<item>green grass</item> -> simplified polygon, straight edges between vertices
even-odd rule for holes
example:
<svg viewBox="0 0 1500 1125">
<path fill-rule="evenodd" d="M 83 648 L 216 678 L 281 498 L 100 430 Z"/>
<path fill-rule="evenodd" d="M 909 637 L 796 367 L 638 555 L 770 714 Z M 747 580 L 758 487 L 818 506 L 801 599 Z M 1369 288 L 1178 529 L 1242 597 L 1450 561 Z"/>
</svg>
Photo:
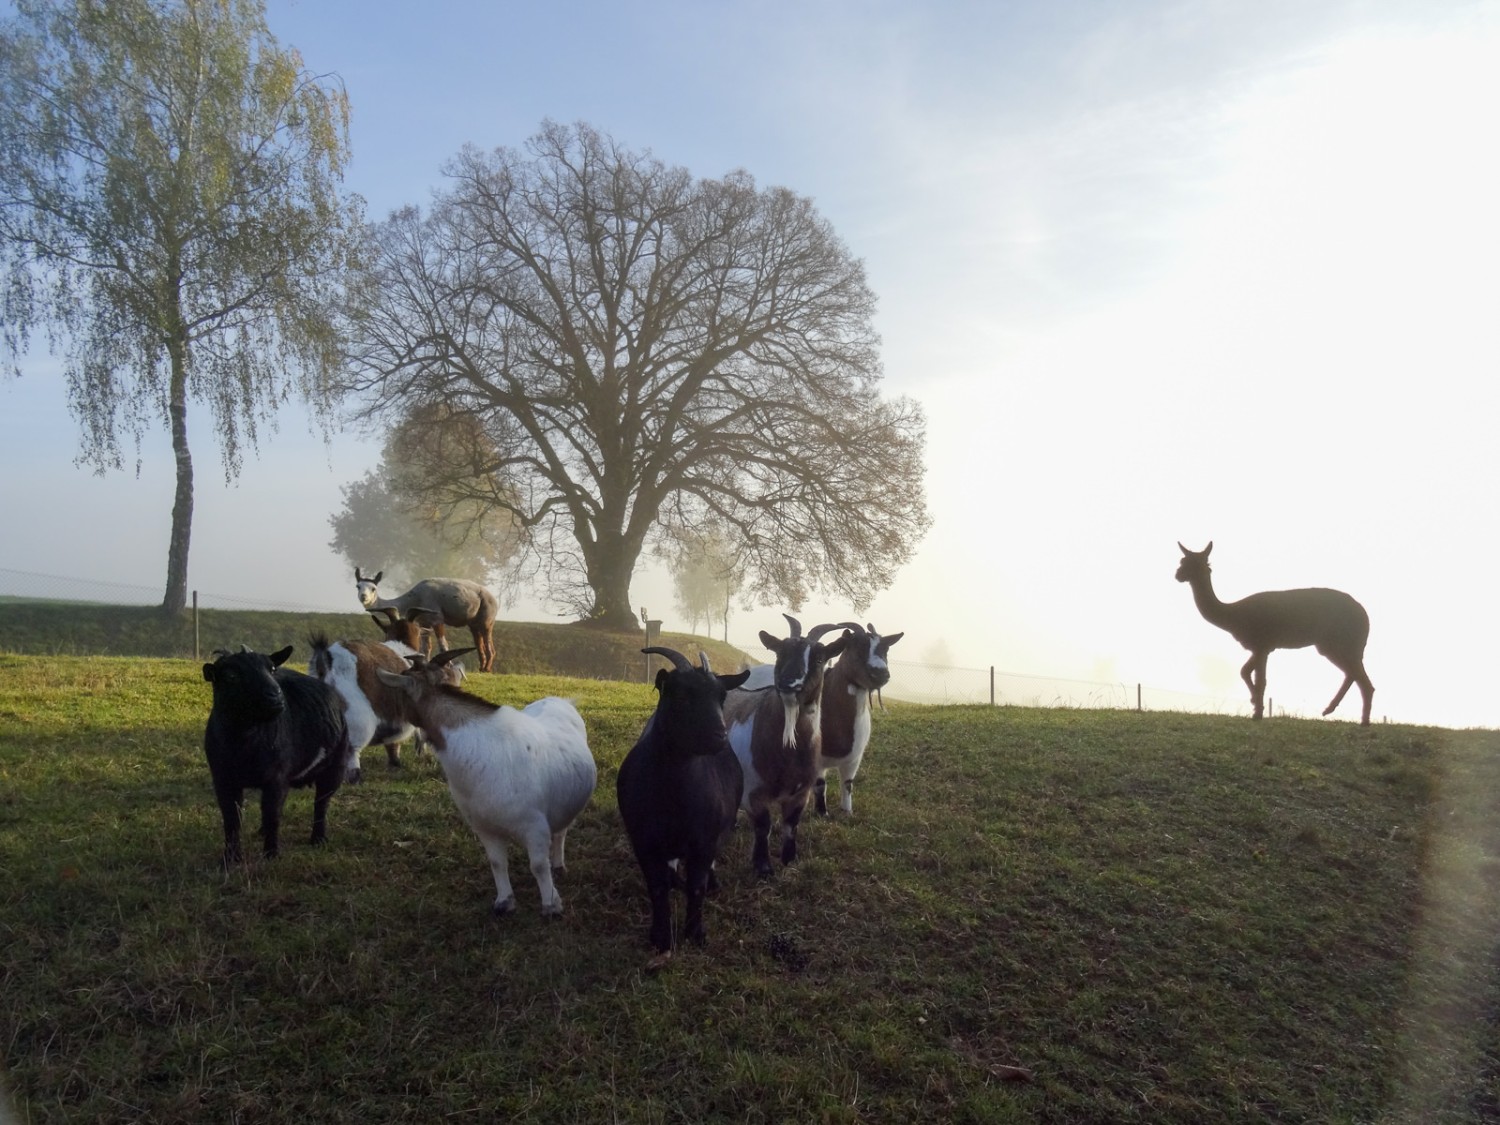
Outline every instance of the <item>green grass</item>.
<svg viewBox="0 0 1500 1125">
<path fill-rule="evenodd" d="M 54 1122 L 404 1121 L 1255 1122 L 1469 1122 L 1499 1115 L 1500 737 L 1496 732 L 1149 713 L 899 706 L 878 717 L 852 817 L 805 824 L 801 861 L 765 884 L 750 877 L 748 833 L 742 826 L 720 866 L 723 889 L 708 909 L 709 944 L 648 973 L 646 897 L 614 808 L 614 773 L 654 701 L 646 686 L 549 677 L 472 676 L 470 686 L 495 701 L 522 702 L 551 691 L 577 698 L 601 769 L 599 789 L 569 839 L 562 920 L 544 921 L 525 865 L 513 863 L 521 911 L 494 921 L 489 870 L 430 758 L 393 772 L 367 754 L 366 782 L 334 797 L 328 846 L 309 849 L 310 795 L 289 799 L 282 858 L 219 872 L 220 829 L 199 744 L 210 697 L 195 663 L 183 660 L 0 656 L 0 1051 L 23 1120 Z"/>
</svg>

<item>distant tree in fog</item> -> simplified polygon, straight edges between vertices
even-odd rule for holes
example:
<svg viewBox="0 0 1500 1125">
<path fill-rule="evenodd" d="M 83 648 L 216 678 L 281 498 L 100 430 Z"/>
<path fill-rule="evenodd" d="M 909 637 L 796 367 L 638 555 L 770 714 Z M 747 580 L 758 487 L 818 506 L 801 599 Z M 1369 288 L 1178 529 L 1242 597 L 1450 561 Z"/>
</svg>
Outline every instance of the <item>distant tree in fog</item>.
<svg viewBox="0 0 1500 1125">
<path fill-rule="evenodd" d="M 64 355 L 70 405 L 82 428 L 81 462 L 101 472 L 122 466 L 121 433 L 140 443 L 145 431 L 165 423 L 171 435 L 177 473 L 162 610 L 175 613 L 185 607 L 193 502 L 193 465 L 186 431 L 190 398 L 210 406 L 228 479 L 240 472 L 242 451 L 288 397 L 301 396 L 326 418 L 331 372 L 339 359 L 325 298 L 346 262 L 359 208 L 336 191 L 348 156 L 347 101 L 341 87 L 307 72 L 295 51 L 281 48 L 267 28 L 261 0 L 16 0 L 14 17 L 0 25 L 0 344 L 16 371 L 36 329 Z"/>
<path fill-rule="evenodd" d="M 624 630 L 638 627 L 629 586 L 643 549 L 682 530 L 712 524 L 733 538 L 747 589 L 796 608 L 805 589 L 826 588 L 859 606 L 889 584 L 929 527 L 922 484 L 925 423 L 920 406 L 906 398 L 881 398 L 874 302 L 863 269 L 808 200 L 782 188 L 759 188 L 744 171 L 707 181 L 621 146 L 587 126 L 546 125 L 522 150 L 467 148 L 445 168 L 450 184 L 425 214 L 408 207 L 371 229 L 368 284 L 350 304 L 350 389 L 364 396 L 370 416 L 400 419 L 422 404 L 441 403 L 481 424 L 498 454 L 491 470 L 514 486 L 497 504 L 513 514 L 554 599 L 585 619 Z"/>
<path fill-rule="evenodd" d="M 353 567 L 385 571 L 384 587 L 408 586 L 427 576 L 462 577 L 492 585 L 517 553 L 518 536 L 507 510 L 470 494 L 505 494 L 504 483 L 475 470 L 458 492 L 450 484 L 451 475 L 477 460 L 492 461 L 495 454 L 467 416 L 452 418 L 441 405 L 420 411 L 386 438 L 380 466 L 343 488 L 344 505 L 329 521 L 334 533 L 329 545 Z"/>
<path fill-rule="evenodd" d="M 680 532 L 670 547 L 663 546 L 657 551 L 666 561 L 674 583 L 675 605 L 688 624 L 688 631 L 696 633 L 700 620 L 705 626 L 705 632 L 711 636 L 714 624 L 721 625 L 726 643 L 732 601 L 744 585 L 744 571 L 731 539 L 718 530 L 710 529 L 706 531 Z"/>
</svg>

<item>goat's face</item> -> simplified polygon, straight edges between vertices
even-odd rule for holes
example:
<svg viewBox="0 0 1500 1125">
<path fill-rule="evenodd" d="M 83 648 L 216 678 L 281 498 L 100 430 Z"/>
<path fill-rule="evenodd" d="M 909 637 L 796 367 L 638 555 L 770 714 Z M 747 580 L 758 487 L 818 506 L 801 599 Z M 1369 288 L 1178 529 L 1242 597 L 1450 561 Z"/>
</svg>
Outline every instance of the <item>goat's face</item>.
<svg viewBox="0 0 1500 1125">
<path fill-rule="evenodd" d="M 751 674 L 748 670 L 728 675 L 717 675 L 710 670 L 706 656 L 700 656 L 700 666 L 694 667 L 684 661 L 672 669 L 660 669 L 654 682 L 659 696 L 655 717 L 658 729 L 671 746 L 689 754 L 712 754 L 728 748 L 723 716 L 723 707 L 728 691 L 741 686 Z"/>
<path fill-rule="evenodd" d="M 836 626 L 818 626 L 806 638 L 800 635 L 800 626 L 788 616 L 792 626 L 792 636 L 780 640 L 764 630 L 759 633 L 762 644 L 775 654 L 773 677 L 775 689 L 787 706 L 810 704 L 817 699 L 822 687 L 823 673 L 827 661 L 839 655 L 849 642 L 850 633 L 827 645 L 819 643 L 818 637 Z"/>
<path fill-rule="evenodd" d="M 377 587 L 383 575 L 383 570 L 378 572 L 373 578 L 368 578 L 362 575 L 360 568 L 355 567 L 356 585 L 356 594 L 362 606 L 369 608 L 377 601 L 379 596 Z"/>
<path fill-rule="evenodd" d="M 451 664 L 459 657 L 477 650 L 470 648 L 448 650 L 429 661 L 419 655 L 407 656 L 410 666 L 404 673 L 398 674 L 382 669 L 376 669 L 377 678 L 385 685 L 401 689 L 412 701 L 419 701 L 431 691 L 442 685 L 455 685 L 463 680 L 462 666 Z"/>
<path fill-rule="evenodd" d="M 203 664 L 203 678 L 213 685 L 213 707 L 244 721 L 259 722 L 274 719 L 286 709 L 286 701 L 273 672 L 294 652 L 291 645 L 268 656 L 242 648 L 239 653 L 220 652 L 214 663 Z"/>
<path fill-rule="evenodd" d="M 864 690 L 875 690 L 883 687 L 889 682 L 891 674 L 888 659 L 888 649 L 904 636 L 904 632 L 882 637 L 871 623 L 866 631 L 859 634 L 844 634 L 848 645 L 841 666 L 850 665 L 851 681 Z"/>
<path fill-rule="evenodd" d="M 1178 544 L 1183 556 L 1175 576 L 1178 582 L 1191 582 L 1197 579 L 1207 577 L 1211 570 L 1208 560 L 1213 544 L 1211 540 L 1203 551 L 1193 551 L 1183 546 L 1179 540 Z"/>
</svg>

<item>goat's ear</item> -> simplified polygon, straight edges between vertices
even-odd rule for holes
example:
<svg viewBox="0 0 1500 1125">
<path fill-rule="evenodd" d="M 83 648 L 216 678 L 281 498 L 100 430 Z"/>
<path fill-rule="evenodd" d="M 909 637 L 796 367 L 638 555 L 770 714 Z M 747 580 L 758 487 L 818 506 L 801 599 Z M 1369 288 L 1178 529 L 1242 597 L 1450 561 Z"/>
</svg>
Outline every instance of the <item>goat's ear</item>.
<svg viewBox="0 0 1500 1125">
<path fill-rule="evenodd" d="M 886 636 L 882 638 L 883 647 L 888 648 L 898 642 L 904 635 L 904 631 L 898 633 Z"/>
<path fill-rule="evenodd" d="M 716 676 L 720 683 L 726 690 L 733 690 L 743 685 L 751 674 L 749 668 L 737 673 Z"/>
<path fill-rule="evenodd" d="M 294 650 L 294 646 L 289 645 L 274 653 L 270 654 L 269 658 L 273 667 L 278 667 L 285 663 L 287 659 L 291 656 Z"/>
<path fill-rule="evenodd" d="M 668 678 L 670 672 L 665 668 L 659 668 L 656 674 L 654 685 L 656 690 L 661 693 Z"/>
<path fill-rule="evenodd" d="M 211 663 L 205 663 L 202 667 L 203 680 L 212 683 L 215 679 L 215 665 Z"/>
<path fill-rule="evenodd" d="M 380 682 L 388 686 L 405 689 L 412 682 L 409 677 L 381 668 L 376 668 L 376 675 Z"/>
<path fill-rule="evenodd" d="M 829 660 L 841 654 L 854 635 L 846 630 L 839 638 L 828 644 L 819 646 L 825 650 L 825 660 Z"/>
<path fill-rule="evenodd" d="M 781 643 L 780 639 L 775 637 L 767 631 L 761 630 L 758 636 L 764 647 L 772 651 L 778 651 L 778 647 Z"/>
</svg>

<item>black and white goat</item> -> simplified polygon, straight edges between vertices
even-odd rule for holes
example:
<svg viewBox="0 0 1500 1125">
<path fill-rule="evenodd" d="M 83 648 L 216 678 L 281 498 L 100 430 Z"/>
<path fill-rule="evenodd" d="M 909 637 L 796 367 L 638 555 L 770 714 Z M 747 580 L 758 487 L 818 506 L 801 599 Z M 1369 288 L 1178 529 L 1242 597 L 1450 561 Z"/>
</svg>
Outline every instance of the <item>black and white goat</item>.
<svg viewBox="0 0 1500 1125">
<path fill-rule="evenodd" d="M 841 656 L 825 671 L 821 715 L 821 740 L 814 794 L 816 813 L 828 816 L 825 792 L 825 772 L 837 768 L 841 781 L 841 809 L 851 815 L 853 785 L 871 734 L 871 696 L 890 681 L 888 650 L 904 636 L 902 632 L 882 637 L 871 623 L 866 629 L 850 623 L 845 626 L 852 634 Z"/>
<path fill-rule="evenodd" d="M 676 650 L 652 646 L 641 651 L 666 657 L 675 667 L 658 671 L 655 681 L 658 702 L 639 739 L 622 761 L 617 778 L 618 807 L 646 884 L 651 910 L 650 941 L 659 954 L 669 954 L 673 946 L 671 894 L 677 866 L 685 877 L 686 910 L 682 938 L 702 945 L 706 936 L 702 918 L 704 898 L 714 884 L 713 865 L 735 824 L 743 789 L 743 770 L 728 741 L 723 710 L 726 693 L 744 683 L 750 672 L 714 675 L 704 653 L 697 668 Z"/>
<path fill-rule="evenodd" d="M 742 802 L 754 829 L 753 867 L 763 878 L 772 875 L 769 840 L 773 806 L 779 807 L 782 827 L 781 861 L 787 865 L 796 859 L 796 830 L 816 778 L 821 738 L 820 705 L 825 663 L 845 650 L 849 634 L 825 646 L 819 638 L 842 625 L 818 625 L 804 638 L 798 620 L 784 613 L 792 634 L 783 640 L 761 630 L 761 643 L 776 654 L 774 665 L 753 669 L 745 686 L 729 693 L 724 707 L 729 739 L 743 770 L 745 783 Z"/>
<path fill-rule="evenodd" d="M 334 689 L 311 677 L 282 666 L 294 650 L 291 645 L 268 656 L 242 648 L 236 655 L 220 650 L 214 662 L 203 664 L 203 678 L 212 685 L 212 706 L 205 728 L 204 747 L 224 828 L 223 862 L 226 867 L 242 859 L 240 832 L 244 789 L 255 788 L 261 792 L 261 833 L 266 857 L 278 855 L 280 818 L 289 789 L 314 785 L 314 805 L 311 844 L 325 842 L 327 805 L 342 780 L 349 747 L 342 703 Z"/>
<path fill-rule="evenodd" d="M 415 655 L 404 674 L 378 669 L 379 681 L 404 693 L 405 717 L 430 737 L 458 810 L 486 850 L 496 885 L 495 914 L 513 912 L 516 903 L 508 872 L 507 839 L 515 839 L 526 848 L 531 869 L 540 889 L 543 914 L 561 914 L 563 905 L 552 874 L 565 868 L 565 834 L 593 795 L 597 776 L 584 724 L 572 701 L 551 696 L 536 701 L 521 710 L 497 705 L 444 682 L 444 665 L 472 648 L 444 652 L 429 662 Z"/>
</svg>

